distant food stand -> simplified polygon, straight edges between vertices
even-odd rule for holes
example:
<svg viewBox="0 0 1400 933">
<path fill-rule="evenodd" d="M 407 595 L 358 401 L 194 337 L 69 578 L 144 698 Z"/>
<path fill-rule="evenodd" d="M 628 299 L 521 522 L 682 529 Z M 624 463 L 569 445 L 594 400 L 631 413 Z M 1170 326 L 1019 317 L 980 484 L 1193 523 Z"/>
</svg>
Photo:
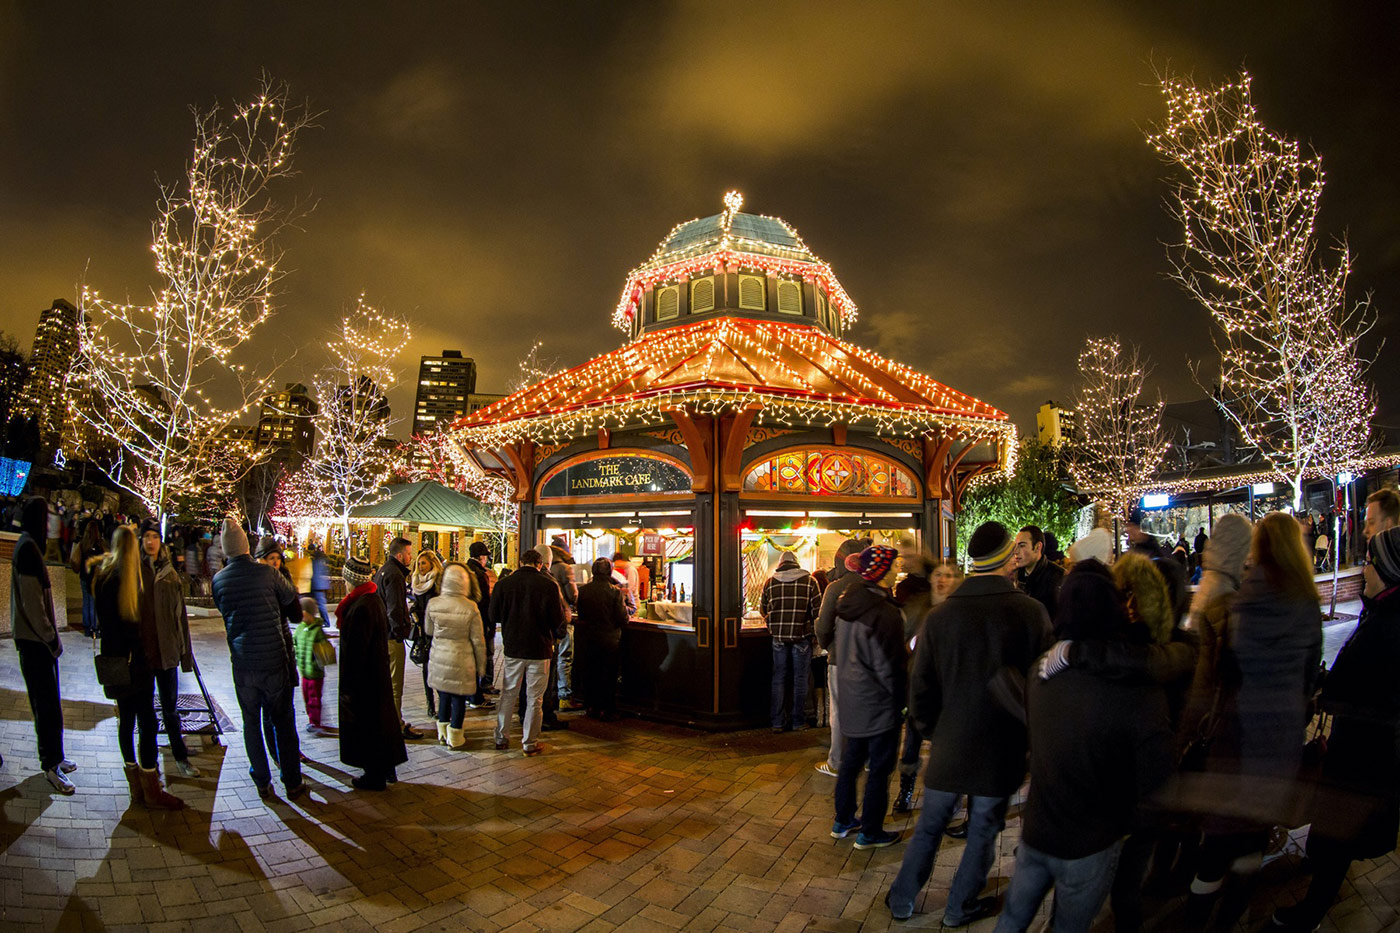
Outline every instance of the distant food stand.
<svg viewBox="0 0 1400 933">
<path fill-rule="evenodd" d="M 783 220 L 741 213 L 730 198 L 723 213 L 676 226 L 649 261 L 630 274 L 613 321 L 632 338 L 622 347 L 507 397 L 457 422 L 453 437 L 483 468 L 509 480 L 519 505 L 522 548 L 564 534 L 576 563 L 586 568 L 595 558 L 626 554 L 644 579 L 641 610 L 624 632 L 621 699 L 634 710 L 652 716 L 719 728 L 743 726 L 766 718 L 771 654 L 757 599 L 780 550 L 794 550 L 807 569 L 830 568 L 838 545 L 853 534 L 888 542 L 910 537 L 940 554 L 952 554 L 955 505 L 974 478 L 1006 468 L 1016 435 L 1004 412 L 840 338 L 856 308 L 833 275 Z"/>
</svg>

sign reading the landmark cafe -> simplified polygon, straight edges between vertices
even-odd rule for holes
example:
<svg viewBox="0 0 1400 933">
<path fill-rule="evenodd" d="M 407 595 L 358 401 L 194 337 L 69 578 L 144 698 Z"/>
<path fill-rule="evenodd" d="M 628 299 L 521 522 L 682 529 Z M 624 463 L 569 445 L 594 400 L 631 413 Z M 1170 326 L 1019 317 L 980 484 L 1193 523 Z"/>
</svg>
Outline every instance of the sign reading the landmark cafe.
<svg viewBox="0 0 1400 933">
<path fill-rule="evenodd" d="M 540 490 L 540 498 L 567 498 L 597 496 L 687 493 L 691 491 L 691 477 L 683 468 L 666 460 L 640 455 L 631 455 L 591 459 L 574 463 L 557 470 L 547 477 Z"/>
</svg>

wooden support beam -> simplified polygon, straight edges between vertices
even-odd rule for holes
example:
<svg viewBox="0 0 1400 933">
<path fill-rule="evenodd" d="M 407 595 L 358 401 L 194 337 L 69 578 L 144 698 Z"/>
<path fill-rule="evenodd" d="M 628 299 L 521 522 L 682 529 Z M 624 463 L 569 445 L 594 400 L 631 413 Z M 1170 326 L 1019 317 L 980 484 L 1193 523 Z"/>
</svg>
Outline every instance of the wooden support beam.
<svg viewBox="0 0 1400 933">
<path fill-rule="evenodd" d="M 597 438 L 598 450 L 607 450 L 610 445 L 611 432 L 608 428 L 604 427 L 598 430 Z"/>
<path fill-rule="evenodd" d="M 935 498 L 942 499 L 946 498 L 946 481 L 945 470 L 947 458 L 953 444 L 959 435 L 955 430 L 945 436 L 941 435 L 936 439 L 925 437 L 923 441 L 923 455 L 925 498 L 931 499 Z"/>
<path fill-rule="evenodd" d="M 974 463 L 971 468 L 958 481 L 953 499 L 955 511 L 961 509 L 961 500 L 972 480 L 977 476 L 995 469 L 998 465 L 997 461 Z"/>
<path fill-rule="evenodd" d="M 848 426 L 844 423 L 837 423 L 832 426 L 833 444 L 837 447 L 844 447 L 847 443 L 847 436 Z"/>
<path fill-rule="evenodd" d="M 720 491 L 739 491 L 741 486 L 742 459 L 748 431 L 761 407 L 759 403 L 751 403 L 740 411 L 724 417 L 721 422 L 723 435 L 722 442 L 722 455 L 720 463 L 721 483 Z"/>
<path fill-rule="evenodd" d="M 666 411 L 679 430 L 690 457 L 692 474 L 692 490 L 697 493 L 706 493 L 711 491 L 711 479 L 713 471 L 713 453 L 708 418 L 704 418 L 705 425 L 697 424 L 697 416 L 682 407 Z"/>
<path fill-rule="evenodd" d="M 944 475 L 945 489 L 945 494 L 957 502 L 959 498 L 955 485 L 957 480 L 956 476 L 958 468 L 963 460 L 982 439 L 978 437 L 968 437 L 968 442 L 957 454 L 948 466 Z"/>
</svg>

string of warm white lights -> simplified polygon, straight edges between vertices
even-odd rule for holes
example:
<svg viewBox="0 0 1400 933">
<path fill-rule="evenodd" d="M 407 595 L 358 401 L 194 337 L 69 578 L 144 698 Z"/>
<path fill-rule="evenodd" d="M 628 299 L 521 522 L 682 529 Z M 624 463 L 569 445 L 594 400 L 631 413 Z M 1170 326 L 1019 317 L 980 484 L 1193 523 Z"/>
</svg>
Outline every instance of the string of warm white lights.
<svg viewBox="0 0 1400 933">
<path fill-rule="evenodd" d="M 1068 466 L 1079 489 L 1105 504 L 1112 513 L 1124 516 L 1137 497 L 1136 490 L 1157 474 L 1169 444 L 1160 422 L 1164 401 L 1146 402 L 1142 397 L 1148 369 L 1135 346 L 1125 349 L 1117 337 L 1102 338 L 1088 337 L 1079 357 L 1081 381 L 1074 405 L 1079 422 L 1079 437 L 1069 449 Z"/>
<path fill-rule="evenodd" d="M 395 467 L 395 453 L 388 439 L 394 423 L 385 393 L 397 382 L 397 358 L 412 336 L 407 323 L 367 304 L 362 294 L 352 312 L 342 318 L 339 329 L 327 344 L 332 362 L 312 379 L 311 393 L 318 407 L 312 419 L 316 434 L 315 450 L 302 469 L 279 485 L 277 515 L 291 518 L 329 515 L 338 517 L 349 541 L 350 513 L 354 508 L 379 501 Z"/>
<path fill-rule="evenodd" d="M 399 470 L 410 481 L 428 480 L 474 497 L 487 506 L 499 531 L 514 532 L 518 527 L 519 506 L 512 498 L 514 486 L 501 477 L 483 471 L 452 437 L 449 429 L 445 428 L 428 434 L 413 436 L 401 451 Z"/>
<path fill-rule="evenodd" d="M 947 387 L 911 369 L 841 341 L 812 326 L 723 318 L 644 335 L 617 351 L 599 357 L 478 411 L 458 424 L 460 439 L 489 447 L 525 439 L 552 443 L 606 429 L 615 430 L 668 423 L 668 410 L 686 407 L 699 414 L 721 414 L 758 405 L 758 423 L 828 426 L 839 423 L 867 427 L 891 436 L 921 436 L 956 428 L 966 433 L 1014 438 L 1014 430 L 1004 414 L 988 404 Z"/>
<path fill-rule="evenodd" d="M 1320 155 L 1303 156 L 1299 143 L 1271 131 L 1261 123 L 1251 97 L 1251 77 L 1244 73 L 1239 81 L 1207 89 L 1168 75 L 1160 81 L 1168 117 L 1147 140 L 1181 175 L 1172 185 L 1172 208 L 1184 231 L 1184 241 L 1173 253 L 1174 277 L 1211 315 L 1218 329 L 1212 335 L 1220 357 L 1219 403 L 1248 445 L 1258 450 L 1277 479 L 1293 487 L 1295 508 L 1301 504 L 1302 482 L 1307 476 L 1332 473 L 1365 456 L 1372 447 L 1371 425 L 1376 409 L 1375 394 L 1365 378 L 1371 360 L 1361 355 L 1357 343 L 1377 322 L 1367 299 L 1348 307 L 1345 295 L 1351 256 L 1343 239 L 1332 263 L 1322 257 L 1315 225 L 1325 181 Z"/>
<path fill-rule="evenodd" d="M 697 276 L 719 274 L 726 271 L 751 272 L 796 278 L 814 283 L 825 292 L 846 328 L 857 319 L 857 306 L 836 278 L 830 266 L 816 257 L 802 240 L 795 229 L 780 218 L 758 215 L 763 219 L 780 225 L 797 245 L 790 247 L 745 237 L 733 232 L 733 224 L 744 199 L 737 190 L 724 195 L 725 210 L 719 215 L 718 229 L 680 248 L 667 247 L 682 229 L 701 222 L 700 218 L 677 225 L 668 233 L 650 259 L 629 274 L 612 319 L 614 327 L 631 333 L 633 321 L 640 309 L 643 290 L 656 285 L 685 281 Z"/>
<path fill-rule="evenodd" d="M 288 218 L 272 201 L 270 188 L 291 173 L 290 159 L 298 135 L 312 119 L 302 108 L 289 106 L 286 87 L 265 82 L 257 97 L 223 120 L 217 109 L 196 113 L 194 150 L 184 187 L 162 186 L 152 248 L 160 283 L 149 305 L 112 302 L 85 285 L 80 292 L 79 343 L 67 394 L 69 423 L 78 435 L 89 434 L 96 443 L 83 444 L 113 480 L 138 496 L 153 514 L 164 517 L 173 495 L 221 496 L 259 456 L 232 426 L 247 414 L 272 385 L 233 361 L 234 353 L 271 315 L 274 290 L 282 276 L 275 236 Z M 237 401 L 217 405 L 209 394 Z"/>
</svg>

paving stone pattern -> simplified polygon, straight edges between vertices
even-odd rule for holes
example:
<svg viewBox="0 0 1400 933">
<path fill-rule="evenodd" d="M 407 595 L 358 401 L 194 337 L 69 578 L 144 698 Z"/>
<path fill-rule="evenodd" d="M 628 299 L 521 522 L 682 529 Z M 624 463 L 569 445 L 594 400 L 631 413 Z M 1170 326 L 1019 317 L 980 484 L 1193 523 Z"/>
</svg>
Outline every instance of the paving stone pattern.
<svg viewBox="0 0 1400 933">
<path fill-rule="evenodd" d="M 814 772 L 826 733 L 712 735 L 631 720 L 609 725 L 570 717 L 571 731 L 546 734 L 547 754 L 525 759 L 517 730 L 509 753 L 491 749 L 491 713 L 468 713 L 468 748 L 456 752 L 425 742 L 413 743 L 398 785 L 381 794 L 352 792 L 334 739 L 303 738 L 312 793 L 296 803 L 260 800 L 248 776 L 241 732 L 228 735 L 224 748 L 196 738 L 191 749 L 204 777 L 169 782 L 190 807 L 179 813 L 153 813 L 129 804 L 116 741 L 115 711 L 92 679 L 91 644 L 70 631 L 61 661 L 68 756 L 80 765 L 75 797 L 53 795 L 37 769 L 30 715 L 13 647 L 0 641 L 0 885 L 0 929 L 13 930 L 336 930 L 571 931 L 864 931 L 936 928 L 962 843 L 948 839 L 914 919 L 896 925 L 882 899 L 899 865 L 903 845 L 863 853 L 829 837 L 833 780 Z M 1393 857 L 1358 865 L 1324 930 L 1365 931 L 1396 929 L 1400 882 Z M 196 648 L 210 691 L 238 722 L 221 622 L 216 619 L 195 619 Z M 1302 883 L 1295 839 L 1289 852 L 1270 864 L 1244 929 L 1256 929 L 1281 896 L 1290 901 Z M 1006 888 L 1020 821 L 1010 821 L 990 885 Z M 410 676 L 404 704 L 412 720 L 427 727 L 419 681 Z M 1158 904 L 1149 929 L 1175 929 L 1178 903 Z M 334 724 L 336 687 L 333 667 L 325 692 L 329 724 Z M 983 920 L 967 929 L 989 931 L 995 921 Z M 193 679 L 182 677 L 182 691 L 194 691 Z M 1097 927 L 1112 929 L 1105 912 Z"/>
</svg>

